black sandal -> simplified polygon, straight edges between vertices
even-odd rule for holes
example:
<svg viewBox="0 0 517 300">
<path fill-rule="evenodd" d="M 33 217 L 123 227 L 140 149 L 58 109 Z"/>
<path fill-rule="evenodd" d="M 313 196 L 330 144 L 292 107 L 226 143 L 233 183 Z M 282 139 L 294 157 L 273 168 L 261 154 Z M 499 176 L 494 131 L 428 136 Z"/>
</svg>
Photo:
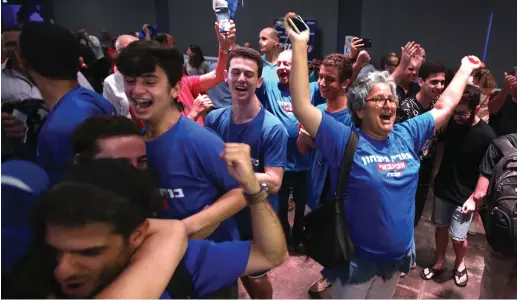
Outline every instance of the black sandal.
<svg viewBox="0 0 517 300">
<path fill-rule="evenodd" d="M 455 284 L 459 287 L 465 287 L 468 283 L 468 274 L 466 266 L 461 272 L 456 269 L 453 270 L 453 279 Z M 465 275 L 465 279 L 463 282 L 458 282 L 459 279 L 461 281 L 461 280 Z M 458 280 L 457 279 L 458 277 Z"/>
<path fill-rule="evenodd" d="M 435 269 L 431 267 L 427 268 L 424 268 L 421 272 L 420 274 L 422 279 L 427 280 L 431 280 L 438 276 L 439 276 L 444 272 L 444 268 L 439 269 Z"/>
</svg>

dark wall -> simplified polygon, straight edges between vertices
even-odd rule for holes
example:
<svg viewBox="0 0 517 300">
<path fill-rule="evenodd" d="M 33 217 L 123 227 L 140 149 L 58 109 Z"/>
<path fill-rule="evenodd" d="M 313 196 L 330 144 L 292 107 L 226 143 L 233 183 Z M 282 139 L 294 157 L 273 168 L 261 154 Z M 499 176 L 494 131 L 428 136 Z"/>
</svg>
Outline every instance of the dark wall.
<svg viewBox="0 0 517 300">
<path fill-rule="evenodd" d="M 318 52 L 322 54 L 334 52 L 336 48 L 338 0 L 249 0 L 245 0 L 244 7 L 240 6 L 235 19 L 237 27 L 237 43 L 242 44 L 249 40 L 254 48 L 258 48 L 258 38 L 260 30 L 265 27 L 272 26 L 275 18 L 283 17 L 289 11 L 294 11 L 306 19 L 315 19 L 318 23 L 320 47 Z M 169 0 L 170 33 L 175 36 L 178 48 L 182 51 L 190 44 L 197 44 L 202 48 L 205 55 L 212 56 L 217 55 L 217 41 L 214 29 L 214 23 L 216 19 L 212 6 L 212 1 L 202 0 L 176 1 Z"/>
<path fill-rule="evenodd" d="M 363 0 L 362 31 L 362 37 L 373 37 L 373 47 L 370 52 L 375 65 L 379 64 L 380 57 L 385 53 L 392 51 L 400 52 L 400 47 L 410 40 L 415 40 L 426 49 L 428 58 L 438 60 L 450 67 L 458 67 L 462 57 L 468 54 L 472 54 L 482 58 L 490 11 L 494 12 L 492 27 L 486 61 L 488 67 L 498 79 L 498 83 L 502 84 L 503 73 L 517 63 L 517 35 L 515 31 L 515 13 L 517 9 L 517 0 L 438 0 L 430 1 L 396 0 L 385 1 L 371 0 Z"/>
<path fill-rule="evenodd" d="M 143 24 L 154 24 L 156 20 L 154 1 L 130 0 L 53 0 L 53 5 L 56 25 L 58 24 L 74 30 L 80 27 L 84 27 L 93 35 L 99 35 L 101 30 L 105 30 L 112 34 L 118 34 L 127 33 L 131 31 L 137 31 L 141 29 Z"/>
</svg>

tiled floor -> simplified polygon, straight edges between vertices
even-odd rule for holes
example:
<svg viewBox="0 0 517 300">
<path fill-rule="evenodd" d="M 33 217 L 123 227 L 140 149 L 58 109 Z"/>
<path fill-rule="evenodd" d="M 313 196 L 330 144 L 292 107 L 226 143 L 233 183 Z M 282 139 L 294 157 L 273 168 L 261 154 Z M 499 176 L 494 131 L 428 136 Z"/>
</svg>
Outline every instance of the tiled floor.
<svg viewBox="0 0 517 300">
<path fill-rule="evenodd" d="M 432 195 L 430 192 L 423 217 L 415 231 L 417 252 L 417 268 L 409 273 L 405 278 L 401 279 L 393 296 L 394 299 L 477 299 L 479 295 L 479 289 L 482 271 L 484 266 L 483 259 L 485 251 L 485 237 L 480 234 L 469 236 L 469 248 L 465 259 L 469 274 L 469 282 L 466 288 L 460 288 L 456 286 L 451 278 L 454 259 L 454 253 L 450 244 L 447 253 L 447 271 L 435 280 L 425 281 L 420 277 L 421 269 L 430 265 L 434 262 L 434 228 L 430 221 L 432 202 Z M 314 262 L 303 257 L 291 256 L 283 265 L 273 270 L 269 274 L 273 286 L 274 298 L 306 299 L 310 297 L 306 292 L 313 282 L 320 278 L 321 266 Z M 509 298 L 517 298 L 517 273 L 505 292 L 505 296 Z M 250 299 L 244 288 L 240 284 L 239 289 L 239 299 Z M 324 294 L 321 298 L 329 298 L 331 294 Z"/>
</svg>

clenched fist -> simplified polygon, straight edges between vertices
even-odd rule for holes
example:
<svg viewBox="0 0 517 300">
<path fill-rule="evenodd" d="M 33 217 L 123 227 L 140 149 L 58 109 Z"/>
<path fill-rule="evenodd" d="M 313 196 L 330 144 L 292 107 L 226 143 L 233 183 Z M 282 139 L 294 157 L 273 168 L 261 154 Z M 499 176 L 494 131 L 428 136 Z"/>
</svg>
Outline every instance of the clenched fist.
<svg viewBox="0 0 517 300">
<path fill-rule="evenodd" d="M 254 194 L 260 191 L 260 184 L 256 177 L 251 163 L 250 146 L 246 144 L 236 143 L 226 143 L 223 152 L 220 156 L 226 162 L 229 173 L 233 178 L 241 184 L 247 194 Z"/>
</svg>

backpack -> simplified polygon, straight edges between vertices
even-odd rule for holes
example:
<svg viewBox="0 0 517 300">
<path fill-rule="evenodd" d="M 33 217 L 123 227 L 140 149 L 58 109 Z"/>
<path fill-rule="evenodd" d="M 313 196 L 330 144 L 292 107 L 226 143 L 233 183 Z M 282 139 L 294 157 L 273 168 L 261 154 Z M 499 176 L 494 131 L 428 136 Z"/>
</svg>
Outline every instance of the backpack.
<svg viewBox="0 0 517 300">
<path fill-rule="evenodd" d="M 487 240 L 493 250 L 511 256 L 517 256 L 517 149 L 510 142 L 505 135 L 494 140 L 494 144 L 503 155 L 502 159 L 495 165 L 491 179 L 489 192 L 485 198 L 486 208 L 484 224 Z"/>
</svg>

